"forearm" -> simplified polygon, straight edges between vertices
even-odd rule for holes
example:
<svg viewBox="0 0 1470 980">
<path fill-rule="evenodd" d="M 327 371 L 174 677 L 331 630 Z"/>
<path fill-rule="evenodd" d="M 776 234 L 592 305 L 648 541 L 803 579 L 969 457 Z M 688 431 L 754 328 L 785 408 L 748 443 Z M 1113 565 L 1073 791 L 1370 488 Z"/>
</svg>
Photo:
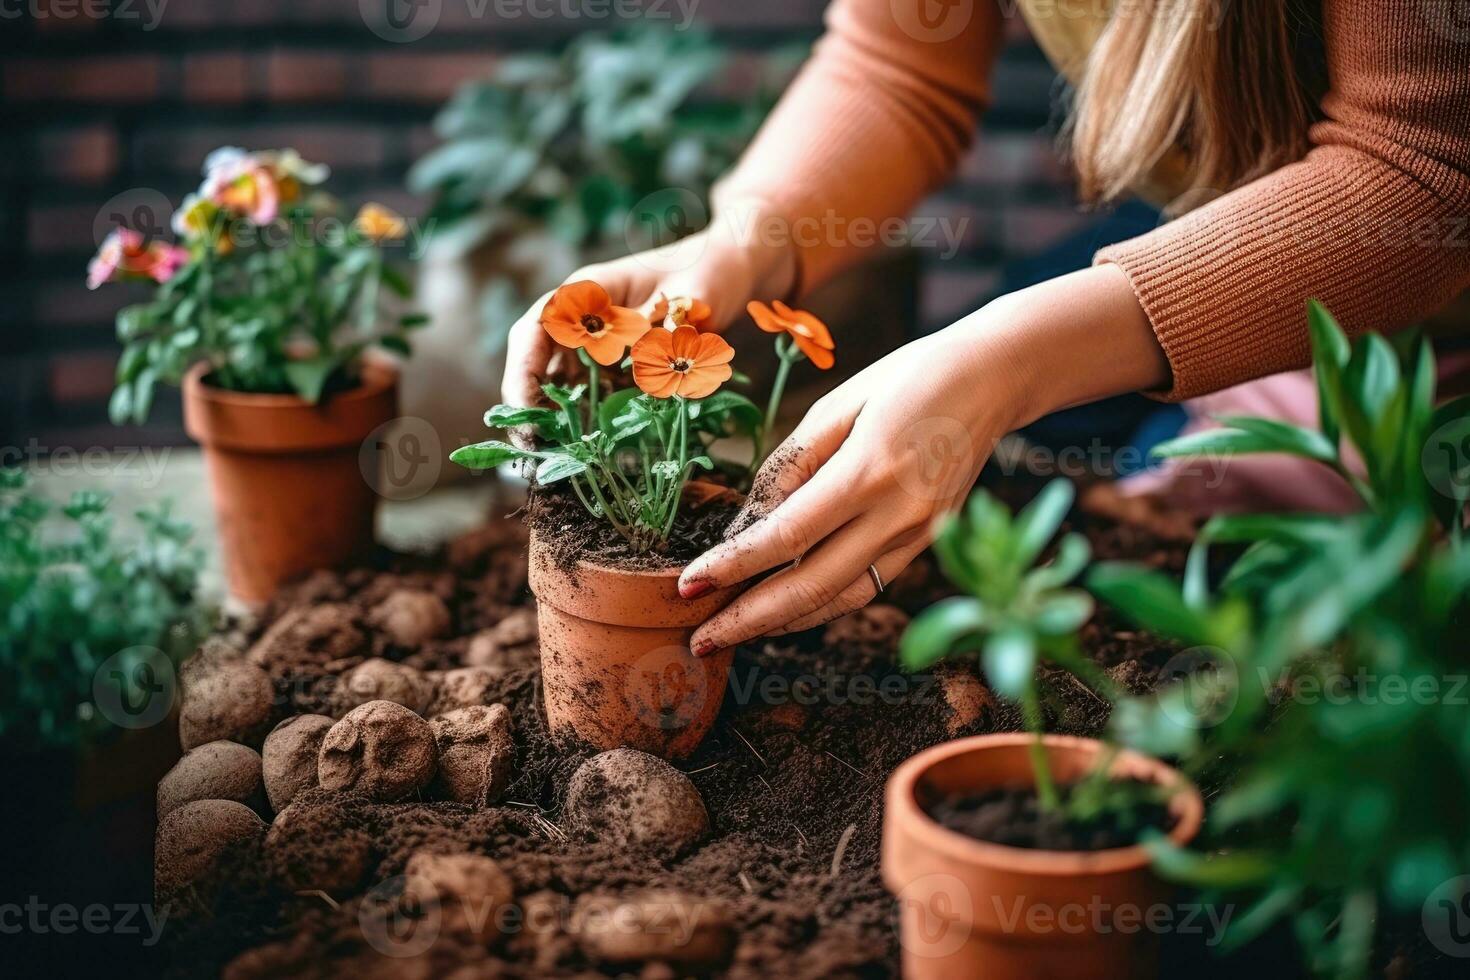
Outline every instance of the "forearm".
<svg viewBox="0 0 1470 980">
<path fill-rule="evenodd" d="M 986 383 L 1001 386 L 995 395 L 1006 407 L 1001 427 L 1012 431 L 1052 412 L 1122 393 L 1168 387 L 1170 366 L 1126 276 L 1114 266 L 1103 265 L 1059 277 L 999 298 L 942 332 L 986 366 Z"/>
</svg>

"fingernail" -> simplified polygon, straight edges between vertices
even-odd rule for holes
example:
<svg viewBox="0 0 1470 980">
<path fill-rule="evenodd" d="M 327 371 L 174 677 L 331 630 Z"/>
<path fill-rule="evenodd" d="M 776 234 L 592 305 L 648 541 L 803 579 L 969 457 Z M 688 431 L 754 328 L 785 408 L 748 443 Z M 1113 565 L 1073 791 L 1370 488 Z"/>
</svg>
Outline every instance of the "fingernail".
<svg viewBox="0 0 1470 980">
<path fill-rule="evenodd" d="M 716 647 L 713 641 L 701 638 L 692 642 L 691 647 L 691 654 L 696 657 L 704 657 L 714 652 Z"/>
<path fill-rule="evenodd" d="M 681 581 L 679 585 L 679 592 L 681 597 L 687 600 L 693 600 L 704 596 L 714 591 L 716 587 L 715 583 L 705 578 L 697 578 L 686 581 Z"/>
</svg>

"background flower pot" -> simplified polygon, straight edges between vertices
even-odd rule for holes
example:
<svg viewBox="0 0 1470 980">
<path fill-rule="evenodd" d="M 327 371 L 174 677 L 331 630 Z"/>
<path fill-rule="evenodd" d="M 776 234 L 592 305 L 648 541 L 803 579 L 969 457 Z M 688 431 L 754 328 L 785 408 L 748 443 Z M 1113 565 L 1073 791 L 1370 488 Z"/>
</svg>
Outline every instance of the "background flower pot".
<svg viewBox="0 0 1470 980">
<path fill-rule="evenodd" d="M 911 757 L 895 771 L 886 788 L 882 860 L 884 883 L 900 900 L 903 975 L 909 980 L 971 976 L 995 980 L 1036 980 L 1049 977 L 1086 978 L 1145 977 L 1157 972 L 1158 935 L 1144 925 L 1147 909 L 1170 898 L 1172 889 L 1151 872 L 1149 854 L 1140 846 L 1089 852 L 1058 852 L 1021 849 L 981 841 L 943 827 L 923 812 L 921 800 L 1033 783 L 1027 733 L 980 736 L 944 743 Z M 1112 775 L 1179 787 L 1169 806 L 1178 819 L 1169 837 L 1181 845 L 1195 837 L 1203 820 L 1203 802 L 1197 790 L 1163 762 L 1122 751 L 1113 763 Z M 1096 740 L 1046 735 L 1044 743 L 1058 783 L 1073 782 L 1089 772 L 1103 746 Z M 1096 929 L 1099 914 L 1106 926 Z"/>
<path fill-rule="evenodd" d="M 378 495 L 368 477 L 377 473 L 377 448 L 363 445 L 370 433 L 396 416 L 398 371 L 385 363 L 369 362 L 362 367 L 362 384 L 314 406 L 293 395 L 253 394 L 224 390 L 206 383 L 207 365 L 199 365 L 186 376 L 183 389 L 185 430 L 203 446 L 231 595 L 248 603 L 262 603 L 284 582 L 311 569 L 335 566 L 370 552 L 374 538 L 374 520 Z"/>
<path fill-rule="evenodd" d="M 724 699 L 733 648 L 696 658 L 688 651 L 692 630 L 737 597 L 744 585 L 729 586 L 693 601 L 680 597 L 676 586 L 683 567 L 647 571 L 618 569 L 581 561 L 571 572 L 558 568 L 539 532 L 532 531 L 529 552 L 529 584 L 537 599 L 544 698 L 548 724 L 553 732 L 570 732 L 603 749 L 628 746 L 670 759 L 687 757 L 707 735 Z"/>
</svg>

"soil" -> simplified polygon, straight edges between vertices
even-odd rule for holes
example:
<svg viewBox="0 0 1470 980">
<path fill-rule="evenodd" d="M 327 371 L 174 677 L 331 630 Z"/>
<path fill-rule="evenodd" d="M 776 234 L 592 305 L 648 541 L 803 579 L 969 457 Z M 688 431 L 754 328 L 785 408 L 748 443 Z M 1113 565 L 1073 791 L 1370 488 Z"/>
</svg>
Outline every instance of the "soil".
<svg viewBox="0 0 1470 980">
<path fill-rule="evenodd" d="M 952 736 L 1019 729 L 1019 713 L 1005 702 L 948 703 L 953 691 L 973 695 L 982 679 L 974 662 L 958 662 L 933 675 L 905 675 L 894 667 L 896 643 L 906 617 L 951 592 L 927 555 L 888 586 L 885 603 L 823 628 L 738 648 L 723 709 L 707 741 L 679 766 L 704 802 L 710 825 L 685 849 L 634 848 L 565 811 L 572 774 L 597 752 L 589 746 L 549 738 L 541 708 L 534 607 L 526 586 L 526 531 L 518 517 L 501 517 L 428 557 L 384 556 L 372 567 L 314 575 L 281 591 L 256 628 L 217 641 L 242 656 L 279 620 L 330 606 L 307 630 L 276 630 L 267 656 L 252 654 L 275 688 L 269 725 L 298 714 L 336 715 L 341 676 L 375 655 L 429 672 L 464 667 L 469 653 L 492 670 L 482 699 L 509 710 L 514 744 L 508 784 L 496 802 L 483 808 L 452 802 L 430 786 L 394 803 L 313 786 L 292 796 L 287 829 L 232 841 L 182 902 L 175 902 L 164 941 L 171 976 L 280 977 L 670 977 L 696 974 L 737 978 L 892 977 L 899 971 L 895 904 L 879 878 L 883 782 L 905 757 Z M 510 886 L 485 866 L 459 877 L 495 884 L 489 905 L 515 911 L 490 934 L 457 926 L 473 904 L 426 919 L 420 878 L 403 878 L 415 854 L 478 855 L 492 860 Z M 658 936 L 598 933 L 592 913 L 612 902 L 633 910 L 639 922 L 668 906 L 695 908 L 705 962 L 682 961 L 659 951 Z M 1110 672 L 1146 689 L 1176 649 L 1105 618 L 1089 627 L 1085 642 Z M 442 634 L 409 647 L 386 635 L 372 612 L 403 589 L 430 593 L 442 600 L 450 621 Z M 1100 557 L 1141 559 L 1178 571 L 1186 555 L 1183 545 L 1081 516 L 1075 521 Z M 1107 719 L 1107 705 L 1082 686 L 1059 680 L 1047 685 L 1049 727 L 1068 734 L 1096 734 Z M 1165 975 L 1186 971 L 1197 978 L 1233 975 L 1195 939 L 1169 939 Z M 1274 969 L 1297 960 L 1290 948 L 1269 950 Z M 421 947 L 415 941 L 431 923 L 439 930 Z M 588 549 L 609 548 L 607 540 L 587 539 Z"/>
<path fill-rule="evenodd" d="M 1087 821 L 1069 819 L 1063 811 L 1043 811 L 1034 787 L 1018 786 L 1000 788 L 981 794 L 936 799 L 925 805 L 925 811 L 940 824 L 977 839 L 1013 847 L 1057 851 L 1096 851 L 1135 845 L 1146 830 L 1170 831 L 1175 821 L 1164 804 L 1152 801 L 1143 802 L 1126 812 L 1109 811 Z M 1064 802 L 1071 787 L 1060 787 Z"/>
<path fill-rule="evenodd" d="M 622 569 L 651 570 L 684 566 L 724 539 L 726 530 L 741 508 L 739 502 L 731 498 L 717 497 L 697 507 L 681 507 L 669 536 L 667 547 L 660 551 L 640 553 L 606 521 L 593 518 L 573 493 L 560 484 L 533 490 L 526 508 L 526 523 L 544 540 L 551 543 L 551 559 L 564 571 L 571 573 L 580 560 Z"/>
</svg>

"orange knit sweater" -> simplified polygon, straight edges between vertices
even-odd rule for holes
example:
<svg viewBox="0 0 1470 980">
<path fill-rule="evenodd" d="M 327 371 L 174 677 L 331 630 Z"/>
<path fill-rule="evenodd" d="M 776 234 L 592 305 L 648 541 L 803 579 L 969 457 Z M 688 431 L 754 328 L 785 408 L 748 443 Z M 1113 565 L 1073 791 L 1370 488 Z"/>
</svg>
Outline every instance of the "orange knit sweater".
<svg viewBox="0 0 1470 980">
<path fill-rule="evenodd" d="M 1303 304 L 1312 296 L 1326 302 L 1350 332 L 1400 329 L 1441 308 L 1470 284 L 1470 28 L 1454 21 L 1446 6 L 1423 0 L 1323 0 L 1323 26 L 1330 84 L 1307 156 L 1146 235 L 1099 251 L 1095 261 L 1115 263 L 1125 271 L 1173 369 L 1172 399 L 1187 398 L 1310 362 Z M 977 117 L 989 100 L 989 74 L 1003 35 L 1000 0 L 976 0 L 964 26 L 917 19 L 907 8 L 926 0 L 833 0 L 823 40 L 744 158 L 716 192 L 719 207 L 758 202 L 766 217 L 792 228 L 825 229 L 817 234 L 795 234 L 804 289 L 857 260 L 871 236 L 841 233 L 856 221 L 878 222 L 904 214 L 951 174 L 974 135 Z"/>
</svg>

